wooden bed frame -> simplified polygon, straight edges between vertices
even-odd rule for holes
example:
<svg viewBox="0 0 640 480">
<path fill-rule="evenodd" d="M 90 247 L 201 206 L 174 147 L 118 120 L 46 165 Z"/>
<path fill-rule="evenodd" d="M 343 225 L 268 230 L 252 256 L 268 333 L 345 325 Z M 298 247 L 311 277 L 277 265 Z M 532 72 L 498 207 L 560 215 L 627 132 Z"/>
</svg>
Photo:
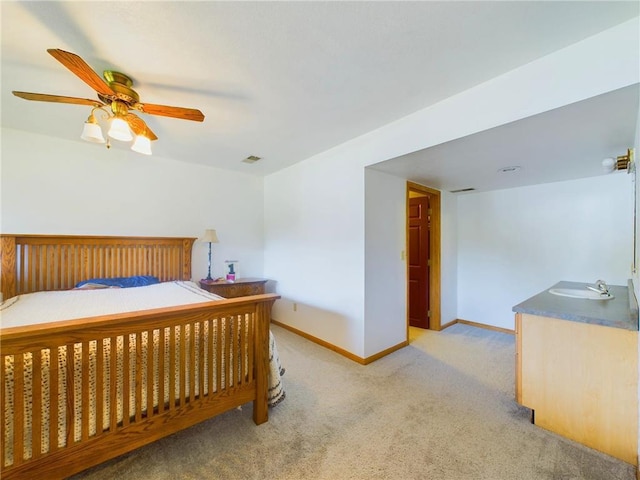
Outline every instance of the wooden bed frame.
<svg viewBox="0 0 640 480">
<path fill-rule="evenodd" d="M 253 422 L 260 424 L 268 420 L 267 402 L 270 311 L 278 295 L 266 294 L 221 301 L 18 327 L 0 328 L 0 457 L 2 478 L 64 478 L 248 402 L 253 402 Z M 79 281 L 100 277 L 121 277 L 135 275 L 156 275 L 161 281 L 191 280 L 191 250 L 195 238 L 4 235 L 0 236 L 0 286 L 4 301 L 16 295 L 38 291 L 71 289 Z M 116 355 L 105 355 L 102 349 L 119 341 L 127 345 L 130 340 L 136 344 L 137 355 L 122 355 L 124 363 L 122 385 L 118 386 L 115 373 L 106 381 L 105 369 L 116 370 Z M 48 393 L 42 387 L 42 359 L 55 352 L 67 356 L 66 372 L 52 367 L 48 372 Z M 77 442 L 74 428 L 76 404 L 86 413 L 94 400 L 95 419 L 109 418 L 108 429 L 99 420 L 92 426 L 88 414 L 80 415 L 81 437 Z M 85 368 L 74 374 L 74 349 L 82 349 L 82 366 L 88 365 L 90 345 L 97 350 L 94 373 Z M 132 391 L 135 396 L 135 408 L 131 412 L 128 401 L 123 401 L 122 419 L 118 420 L 116 409 L 103 410 L 104 399 L 114 406 L 118 398 L 126 400 Z M 140 350 L 144 332 L 147 338 L 160 338 L 155 357 L 152 349 Z M 42 414 L 47 405 L 51 412 L 65 412 L 67 428 L 58 426 L 57 415 Z M 153 388 L 168 396 L 170 401 L 153 403 Z M 191 331 L 218 332 L 207 339 L 181 333 Z M 90 400 L 89 375 L 95 375 L 95 392 L 96 399 Z M 7 424 L 13 427 L 12 459 L 6 444 L 9 438 Z M 59 376 L 65 374 L 67 386 L 59 391 Z M 166 385 L 164 371 L 174 372 Z M 148 355 L 144 373 L 141 355 Z M 7 361 L 13 364 L 13 373 L 6 370 Z M 42 435 L 48 430 L 48 442 L 43 442 Z M 27 394 L 26 382 L 31 384 L 31 395 Z M 143 388 L 148 403 L 143 405 Z M 14 415 L 8 407 L 11 399 Z M 59 435 L 67 441 L 60 444 Z M 153 381 L 142 382 L 143 376 Z M 29 434 L 27 415 L 31 425 Z"/>
</svg>

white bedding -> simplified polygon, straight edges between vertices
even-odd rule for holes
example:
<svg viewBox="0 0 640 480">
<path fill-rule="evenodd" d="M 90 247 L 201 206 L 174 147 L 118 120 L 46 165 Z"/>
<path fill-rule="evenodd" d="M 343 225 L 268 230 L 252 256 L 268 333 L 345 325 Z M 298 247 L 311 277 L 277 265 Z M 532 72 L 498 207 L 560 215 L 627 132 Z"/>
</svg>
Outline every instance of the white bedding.
<svg viewBox="0 0 640 480">
<path fill-rule="evenodd" d="M 142 287 L 87 290 L 74 290 L 25 294 L 10 299 L 0 304 L 0 326 L 4 328 L 151 309 L 221 300 L 221 297 L 203 290 L 193 282 L 173 281 Z M 270 359 L 269 392 L 269 405 L 273 406 L 283 400 L 285 396 L 281 381 L 281 368 L 274 337 L 270 331 L 269 355 Z M 12 462 L 11 440 L 13 429 L 5 417 L 5 461 Z M 13 363 L 8 356 L 5 366 L 6 382 L 11 381 L 13 376 Z M 62 347 L 57 354 L 60 367 L 66 365 L 66 353 Z M 61 396 L 59 403 L 59 425 L 64 424 L 63 407 L 65 399 Z M 109 423 L 108 413 L 110 406 L 105 403 L 103 424 L 106 429 Z M 43 368 L 48 372 L 51 359 L 47 353 L 43 358 Z M 47 431 L 42 431 L 43 450 L 48 451 Z M 81 351 L 78 344 L 74 355 L 76 364 L 81 363 Z M 42 373 L 43 390 L 48 391 L 48 373 Z M 95 369 L 95 345 L 91 345 L 91 368 Z M 78 439 L 80 434 L 79 414 L 76 420 L 74 436 Z M 156 332 L 151 343 L 157 350 L 160 332 Z M 118 420 L 122 418 L 122 406 L 120 401 L 117 407 Z M 92 403 L 90 414 L 92 426 L 96 407 Z M 62 367 L 60 381 L 63 386 L 67 382 Z M 145 332 L 142 339 L 144 350 L 149 340 Z M 26 415 L 27 431 L 31 428 L 31 417 Z M 108 342 L 104 346 L 106 356 L 112 349 Z M 118 338 L 117 352 L 122 351 L 122 339 Z M 135 357 L 135 343 L 129 346 L 131 355 Z M 133 409 L 135 400 L 132 395 L 129 399 L 131 412 Z M 210 334 L 206 328 L 204 332 L 192 332 L 197 336 Z M 153 405 L 157 405 L 158 392 L 154 391 Z M 143 390 L 142 404 L 146 406 L 146 390 Z M 57 444 L 64 445 L 66 440 L 61 435 Z M 30 456 L 31 445 L 25 445 L 25 452 Z M 168 384 L 168 363 L 165 367 L 166 385 Z M 25 366 L 30 367 L 31 359 L 25 357 Z M 25 387 L 31 390 L 30 379 L 26 379 Z M 13 401 L 8 401 L 9 412 L 13 410 Z M 146 366 L 143 370 L 143 381 L 146 381 Z M 188 328 L 185 333 L 189 337 L 192 333 Z M 46 421 L 50 412 L 43 412 Z M 13 390 L 7 382 L 7 392 Z M 79 376 L 81 368 L 77 368 L 75 373 Z M 164 396 L 168 402 L 168 389 Z M 197 394 L 199 385 L 194 385 Z M 82 392 L 76 392 L 77 399 Z M 201 368 L 196 364 L 196 372 Z M 205 391 L 210 390 L 207 384 Z M 91 434 L 96 433 L 93 427 Z M 146 363 L 145 355 L 142 363 Z M 60 395 L 65 391 L 62 387 Z M 187 392 L 190 387 L 187 382 Z"/>
<path fill-rule="evenodd" d="M 221 300 L 223 297 L 210 293 L 198 287 L 193 281 L 172 281 L 142 287 L 126 288 L 110 288 L 87 290 L 73 290 L 41 292 L 19 295 L 0 303 L 0 324 L 2 328 L 35 324 L 128 312 Z"/>
</svg>

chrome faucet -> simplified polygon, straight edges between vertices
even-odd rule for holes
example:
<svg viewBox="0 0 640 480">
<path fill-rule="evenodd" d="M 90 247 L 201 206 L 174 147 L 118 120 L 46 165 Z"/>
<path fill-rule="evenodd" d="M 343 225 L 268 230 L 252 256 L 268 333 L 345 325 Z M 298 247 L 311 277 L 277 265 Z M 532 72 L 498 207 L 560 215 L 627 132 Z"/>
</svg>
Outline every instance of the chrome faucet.
<svg viewBox="0 0 640 480">
<path fill-rule="evenodd" d="M 610 296 L 609 289 L 609 288 L 604 280 L 597 280 L 595 284 L 596 285 L 587 285 L 586 289 L 587 288 L 591 290 L 599 293 L 602 295 Z"/>
</svg>

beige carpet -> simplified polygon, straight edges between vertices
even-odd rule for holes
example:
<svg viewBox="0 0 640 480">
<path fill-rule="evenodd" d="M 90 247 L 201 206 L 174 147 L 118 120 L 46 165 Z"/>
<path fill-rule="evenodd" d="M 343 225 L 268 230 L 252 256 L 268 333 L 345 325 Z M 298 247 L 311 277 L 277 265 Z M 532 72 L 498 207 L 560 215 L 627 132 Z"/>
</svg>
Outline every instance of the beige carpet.
<svg viewBox="0 0 640 480">
<path fill-rule="evenodd" d="M 529 412 L 514 402 L 514 336 L 458 324 L 438 333 L 412 329 L 411 345 L 367 366 L 362 366 L 276 326 L 272 328 L 286 373 L 283 378 L 286 394 L 285 401 L 271 410 L 269 423 L 256 427 L 253 423 L 251 404 L 235 410 L 77 475 L 75 479 L 275 479 L 331 479 L 534 480 L 555 479 L 631 480 L 635 478 L 633 467 L 536 427 L 529 422 Z"/>
</svg>

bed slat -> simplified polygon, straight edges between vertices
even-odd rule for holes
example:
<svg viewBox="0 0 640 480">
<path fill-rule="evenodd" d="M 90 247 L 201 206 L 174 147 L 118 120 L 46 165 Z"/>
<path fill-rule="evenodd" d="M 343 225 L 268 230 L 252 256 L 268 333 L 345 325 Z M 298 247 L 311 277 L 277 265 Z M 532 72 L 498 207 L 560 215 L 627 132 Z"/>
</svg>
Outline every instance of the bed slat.
<svg viewBox="0 0 640 480">
<path fill-rule="evenodd" d="M 216 320 L 216 338 L 217 342 L 216 359 L 217 370 L 216 371 L 216 393 L 220 394 L 222 387 L 223 363 L 222 359 L 223 357 L 223 351 L 224 347 L 222 341 L 223 320 L 224 319 L 220 318 Z"/>
<path fill-rule="evenodd" d="M 13 450 L 14 464 L 19 466 L 23 461 L 23 435 L 16 433 L 21 430 L 20 426 L 24 425 L 24 398 L 22 394 L 24 390 L 24 364 L 23 355 L 19 354 L 14 356 L 14 393 L 13 398 L 14 404 L 13 423 L 14 427 Z"/>
<path fill-rule="evenodd" d="M 66 345 L 66 390 L 65 394 L 66 402 L 66 446 L 68 447 L 74 443 L 75 411 L 75 368 L 73 343 Z"/>
<path fill-rule="evenodd" d="M 180 403 L 180 407 L 184 407 L 186 403 L 185 395 L 186 391 L 186 363 L 185 359 L 186 355 L 186 324 L 184 323 L 179 326 L 180 330 L 179 362 L 180 384 L 180 392 L 179 397 Z"/>
<path fill-rule="evenodd" d="M 8 389 L 6 386 L 6 356 L 0 355 L 1 364 L 0 373 L 0 449 L 0 465 L 4 466 L 6 462 L 6 449 L 8 445 L 7 430 L 5 424 L 5 419 L 7 419 L 8 415 L 6 404 L 8 400 Z M 10 417 L 8 421 L 14 421 Z"/>
<path fill-rule="evenodd" d="M 102 434 L 104 427 L 104 347 L 104 340 L 101 339 L 97 340 L 96 353 L 96 437 Z"/>
<path fill-rule="evenodd" d="M 146 347 L 147 358 L 146 362 L 147 366 L 146 380 L 147 402 L 146 408 L 147 418 L 152 417 L 154 414 L 154 357 L 155 346 L 154 337 L 154 330 L 148 330 L 147 333 L 147 349 Z"/>
<path fill-rule="evenodd" d="M 248 365 L 247 365 L 244 355 L 240 362 L 240 383 L 242 384 L 247 381 L 247 373 L 246 369 Z M 240 330 L 241 334 L 241 338 L 240 342 L 242 346 L 247 344 L 247 337 L 248 319 L 244 320 L 244 323 L 241 317 L 241 322 L 242 326 Z"/>
<path fill-rule="evenodd" d="M 135 421 L 140 423 L 142 416 L 142 411 L 143 409 L 142 400 L 142 337 L 141 332 L 137 332 L 135 337 L 136 349 L 135 372 L 135 385 L 136 389 L 135 396 Z"/>
<path fill-rule="evenodd" d="M 216 358 L 214 350 L 214 336 L 215 320 L 209 320 L 207 323 L 209 328 L 208 341 L 208 376 L 207 380 L 208 390 L 208 396 L 211 397 L 214 395 L 214 380 L 215 358 Z"/>
<path fill-rule="evenodd" d="M 130 353 L 130 335 L 123 335 L 122 365 L 123 363 L 122 372 L 122 397 L 127 400 L 122 402 L 123 416 L 123 425 L 126 426 L 130 424 L 130 405 L 129 400 L 131 388 L 131 376 Z"/>
<path fill-rule="evenodd" d="M 37 458 L 41 456 L 42 452 L 42 441 L 41 437 L 42 427 L 42 356 L 41 352 L 34 352 L 32 360 L 33 364 L 32 381 L 32 457 Z"/>
<path fill-rule="evenodd" d="M 189 339 L 189 366 L 188 364 L 189 372 L 189 401 L 193 402 L 195 398 L 195 391 L 196 379 L 195 375 L 196 361 L 196 348 L 195 341 L 196 333 L 195 331 L 196 327 L 196 323 L 192 323 L 188 325 L 190 334 Z"/>
<path fill-rule="evenodd" d="M 198 343 L 198 395 L 201 400 L 204 396 L 205 386 L 204 378 L 205 380 L 205 348 L 206 344 L 205 331 L 205 322 L 199 322 L 198 325 L 199 330 Z"/>
<path fill-rule="evenodd" d="M 58 346 L 51 346 L 49 349 L 49 360 L 50 364 L 49 369 L 50 374 L 49 385 L 49 401 L 50 405 L 49 410 L 49 418 L 48 422 L 49 426 L 49 452 L 54 452 L 59 448 L 58 437 L 58 424 L 59 400 L 59 375 L 58 352 Z"/>
<path fill-rule="evenodd" d="M 169 337 L 169 400 L 169 410 L 173 412 L 176 408 L 176 399 L 175 394 L 176 382 L 175 384 L 176 376 L 176 337 L 178 329 L 178 326 L 174 326 L 170 328 Z"/>
<path fill-rule="evenodd" d="M 81 441 L 87 441 L 89 437 L 89 431 L 90 391 L 88 388 L 82 388 L 81 395 Z M 82 344 L 82 387 L 90 385 L 90 372 L 89 347 L 89 343 L 85 341 Z"/>
<path fill-rule="evenodd" d="M 157 403 L 158 407 L 158 413 L 161 414 L 164 412 L 165 402 L 165 365 L 166 331 L 165 327 L 159 330 L 158 359 L 158 365 L 157 369 L 158 373 L 158 399 Z"/>
<path fill-rule="evenodd" d="M 225 381 L 224 388 L 228 389 L 232 386 L 233 376 L 232 364 L 231 357 L 231 339 L 233 326 L 232 323 L 232 317 L 225 318 L 224 339 L 225 348 L 224 363 L 224 373 Z"/>
<path fill-rule="evenodd" d="M 117 401 L 118 397 L 117 392 L 117 378 L 116 374 L 117 370 L 117 356 L 114 354 L 110 354 L 109 357 L 110 366 L 109 383 L 110 390 L 109 391 L 109 400 L 110 398 L 109 407 L 110 431 L 115 431 L 117 426 Z M 110 352 L 116 352 L 117 344 L 117 337 L 113 336 L 110 339 Z"/>
</svg>

